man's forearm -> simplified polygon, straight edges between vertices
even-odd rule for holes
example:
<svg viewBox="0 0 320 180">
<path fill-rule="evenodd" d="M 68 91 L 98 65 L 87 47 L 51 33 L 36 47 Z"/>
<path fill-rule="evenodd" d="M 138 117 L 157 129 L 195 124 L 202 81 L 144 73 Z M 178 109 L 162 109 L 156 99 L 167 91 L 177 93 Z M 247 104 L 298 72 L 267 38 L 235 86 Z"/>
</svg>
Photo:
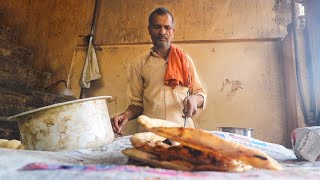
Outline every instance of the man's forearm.
<svg viewBox="0 0 320 180">
<path fill-rule="evenodd" d="M 129 105 L 125 112 L 124 112 L 127 116 L 129 120 L 135 119 L 136 118 L 142 114 L 143 110 L 143 108 L 139 106 L 131 105 Z"/>
</svg>

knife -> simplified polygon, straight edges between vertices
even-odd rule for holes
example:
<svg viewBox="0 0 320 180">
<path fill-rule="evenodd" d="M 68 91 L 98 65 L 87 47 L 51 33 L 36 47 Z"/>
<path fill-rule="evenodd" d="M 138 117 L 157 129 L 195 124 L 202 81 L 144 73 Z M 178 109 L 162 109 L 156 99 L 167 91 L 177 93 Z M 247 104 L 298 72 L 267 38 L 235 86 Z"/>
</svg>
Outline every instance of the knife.
<svg viewBox="0 0 320 180">
<path fill-rule="evenodd" d="M 184 127 L 186 127 L 187 117 L 185 114 L 184 121 Z M 189 89 L 187 92 L 187 99 L 189 96 Z"/>
</svg>

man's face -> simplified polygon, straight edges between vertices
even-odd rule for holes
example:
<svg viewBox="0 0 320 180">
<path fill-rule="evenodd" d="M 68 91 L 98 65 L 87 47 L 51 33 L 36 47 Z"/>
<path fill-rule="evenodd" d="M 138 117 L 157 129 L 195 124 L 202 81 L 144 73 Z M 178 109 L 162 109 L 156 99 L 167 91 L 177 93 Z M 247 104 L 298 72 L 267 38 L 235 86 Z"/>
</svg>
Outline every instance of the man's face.
<svg viewBox="0 0 320 180">
<path fill-rule="evenodd" d="M 166 15 L 157 15 L 153 17 L 152 24 L 149 26 L 148 27 L 149 33 L 151 37 L 154 47 L 159 49 L 166 48 L 166 49 L 170 47 L 171 42 L 173 38 L 173 35 L 175 31 L 172 20 L 171 16 L 168 14 L 164 14 Z"/>
</svg>

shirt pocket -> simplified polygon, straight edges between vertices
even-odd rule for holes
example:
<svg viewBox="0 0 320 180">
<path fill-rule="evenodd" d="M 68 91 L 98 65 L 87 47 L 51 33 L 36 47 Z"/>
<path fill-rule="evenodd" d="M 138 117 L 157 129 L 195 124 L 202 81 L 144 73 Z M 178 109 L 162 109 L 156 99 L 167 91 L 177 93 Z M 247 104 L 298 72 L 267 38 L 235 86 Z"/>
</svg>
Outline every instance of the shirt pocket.
<svg viewBox="0 0 320 180">
<path fill-rule="evenodd" d="M 181 103 L 183 102 L 183 101 L 187 96 L 188 88 L 183 86 L 178 86 L 180 85 L 176 86 L 173 90 L 173 92 L 177 101 Z"/>
</svg>

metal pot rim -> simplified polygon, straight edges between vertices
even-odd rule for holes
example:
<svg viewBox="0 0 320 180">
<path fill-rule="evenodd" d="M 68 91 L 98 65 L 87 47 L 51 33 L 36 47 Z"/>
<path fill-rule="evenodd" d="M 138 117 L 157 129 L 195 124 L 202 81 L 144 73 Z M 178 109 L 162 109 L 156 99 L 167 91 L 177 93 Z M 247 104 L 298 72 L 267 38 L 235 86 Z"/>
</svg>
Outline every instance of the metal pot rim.
<svg viewBox="0 0 320 180">
<path fill-rule="evenodd" d="M 253 131 L 255 129 L 251 128 L 247 128 L 233 127 L 217 127 L 220 129 L 231 129 L 238 130 L 236 129 L 241 130 L 249 130 Z"/>
<path fill-rule="evenodd" d="M 11 116 L 6 120 L 11 121 L 15 121 L 19 120 L 16 118 L 23 116 L 37 112 L 45 110 L 56 107 L 65 105 L 70 104 L 78 103 L 92 100 L 103 99 L 110 99 L 113 97 L 111 96 L 96 96 L 98 97 L 93 97 L 81 99 L 70 101 L 65 102 L 61 103 L 54 104 L 47 106 L 46 106 L 39 108 L 28 111 L 12 116 Z"/>
</svg>

